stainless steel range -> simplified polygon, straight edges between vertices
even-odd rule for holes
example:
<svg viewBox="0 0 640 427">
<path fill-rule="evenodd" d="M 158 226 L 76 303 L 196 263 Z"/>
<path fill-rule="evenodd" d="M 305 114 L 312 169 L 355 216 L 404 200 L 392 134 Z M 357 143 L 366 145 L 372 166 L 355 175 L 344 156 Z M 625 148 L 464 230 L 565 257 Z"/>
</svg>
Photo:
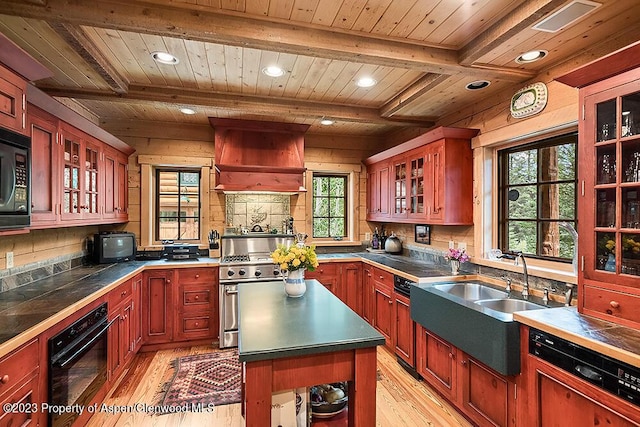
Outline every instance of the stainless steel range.
<svg viewBox="0 0 640 427">
<path fill-rule="evenodd" d="M 237 287 L 238 283 L 255 282 L 270 282 L 282 280 L 279 268 L 273 264 L 270 255 L 279 244 L 290 245 L 294 244 L 294 235 L 257 233 L 245 235 L 226 235 L 221 237 L 221 259 L 219 271 L 220 313 L 220 348 L 235 347 L 238 343 L 238 316 Z"/>
</svg>

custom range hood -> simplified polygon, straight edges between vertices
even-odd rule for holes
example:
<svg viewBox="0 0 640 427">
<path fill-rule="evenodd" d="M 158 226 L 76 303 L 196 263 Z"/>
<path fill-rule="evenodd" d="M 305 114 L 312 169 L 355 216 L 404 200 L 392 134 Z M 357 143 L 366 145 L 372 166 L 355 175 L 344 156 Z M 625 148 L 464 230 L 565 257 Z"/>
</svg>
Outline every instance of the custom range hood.
<svg viewBox="0 0 640 427">
<path fill-rule="evenodd" d="M 304 134 L 310 126 L 297 124 L 229 119 L 208 118 L 215 131 L 215 145 L 216 191 L 230 192 L 249 191 L 291 193 L 305 192 L 304 183 Z"/>
</svg>

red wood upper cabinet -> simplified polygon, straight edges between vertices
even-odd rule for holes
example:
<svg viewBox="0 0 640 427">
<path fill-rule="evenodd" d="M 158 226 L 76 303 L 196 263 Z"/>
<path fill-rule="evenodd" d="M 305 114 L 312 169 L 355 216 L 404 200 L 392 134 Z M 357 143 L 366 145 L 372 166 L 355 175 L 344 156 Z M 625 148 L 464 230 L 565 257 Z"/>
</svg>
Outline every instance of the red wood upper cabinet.
<svg viewBox="0 0 640 427">
<path fill-rule="evenodd" d="M 7 128 L 22 134 L 28 134 L 25 123 L 25 102 L 26 81 L 21 77 L 15 74 L 10 70 L 0 65 L 0 126 Z"/>
<path fill-rule="evenodd" d="M 103 168 L 104 176 L 104 203 L 103 218 L 108 219 L 115 219 L 125 221 L 128 219 L 128 159 L 126 155 L 116 150 L 105 147 L 104 152 L 104 164 Z"/>
<path fill-rule="evenodd" d="M 58 179 L 60 172 L 59 164 L 61 156 L 61 148 L 58 135 L 58 119 L 52 115 L 34 106 L 28 105 L 27 125 L 32 139 L 32 163 L 31 182 L 38 191 L 32 191 L 31 222 L 32 227 L 51 226 L 59 223 L 60 201 L 60 183 Z"/>
<path fill-rule="evenodd" d="M 390 218 L 390 205 L 389 201 L 390 193 L 390 164 L 387 160 L 367 166 L 367 220 L 383 220 Z"/>
<path fill-rule="evenodd" d="M 367 220 L 401 222 L 425 221 L 432 224 L 453 225 L 471 225 L 473 221 L 473 159 L 470 141 L 477 134 L 479 130 L 441 127 L 369 158 L 365 160 L 368 174 L 367 199 L 368 203 Z M 381 201 L 390 201 L 390 214 L 381 215 Z M 385 164 L 389 177 L 384 184 L 379 172 Z"/>
</svg>

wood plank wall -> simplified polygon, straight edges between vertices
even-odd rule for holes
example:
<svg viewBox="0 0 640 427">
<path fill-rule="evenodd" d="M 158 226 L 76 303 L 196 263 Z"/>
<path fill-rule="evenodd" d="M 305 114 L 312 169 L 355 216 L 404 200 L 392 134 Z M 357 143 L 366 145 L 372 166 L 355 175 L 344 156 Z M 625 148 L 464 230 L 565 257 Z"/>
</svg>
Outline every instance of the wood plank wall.
<svg viewBox="0 0 640 427">
<path fill-rule="evenodd" d="M 137 150 L 129 159 L 129 222 L 125 229 L 140 235 L 141 230 L 140 219 L 140 167 L 137 162 L 137 155 L 150 155 L 170 157 L 182 156 L 187 157 L 214 157 L 214 131 L 210 126 L 186 125 L 136 121 L 119 121 L 101 123 L 105 129 Z M 305 162 L 326 166 L 327 170 L 348 165 L 359 168 L 363 159 L 381 150 L 381 143 L 379 139 L 368 137 L 362 137 L 307 134 L 305 138 Z M 224 194 L 212 192 L 209 199 L 210 210 L 209 227 L 220 231 L 224 230 L 225 220 Z M 297 224 L 305 224 L 308 211 L 305 196 L 292 196 L 291 201 L 292 216 Z M 365 175 L 361 173 L 358 198 L 358 204 L 364 207 L 366 194 Z M 358 221 L 362 239 L 369 229 L 365 220 L 365 209 L 358 209 Z M 215 186 L 213 169 L 209 178 L 211 189 Z"/>
</svg>

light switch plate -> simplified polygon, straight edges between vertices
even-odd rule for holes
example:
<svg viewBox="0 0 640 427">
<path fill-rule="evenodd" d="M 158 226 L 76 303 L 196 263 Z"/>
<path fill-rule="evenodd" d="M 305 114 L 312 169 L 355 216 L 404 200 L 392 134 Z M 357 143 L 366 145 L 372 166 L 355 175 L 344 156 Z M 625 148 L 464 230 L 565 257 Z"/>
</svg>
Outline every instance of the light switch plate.
<svg viewBox="0 0 640 427">
<path fill-rule="evenodd" d="M 14 264 L 14 256 L 13 252 L 7 252 L 6 255 L 6 269 L 13 268 Z"/>
</svg>

